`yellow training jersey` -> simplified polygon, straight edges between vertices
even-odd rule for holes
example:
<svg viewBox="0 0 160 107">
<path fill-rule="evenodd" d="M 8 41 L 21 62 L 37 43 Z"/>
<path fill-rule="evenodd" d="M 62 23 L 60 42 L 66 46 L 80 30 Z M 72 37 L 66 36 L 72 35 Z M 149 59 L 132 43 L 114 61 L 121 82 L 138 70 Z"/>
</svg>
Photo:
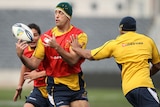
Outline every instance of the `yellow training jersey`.
<svg viewBox="0 0 160 107">
<path fill-rule="evenodd" d="M 128 33 L 118 36 L 115 40 L 111 40 L 105 43 L 105 44 L 98 48 L 91 50 L 91 54 L 95 60 L 103 59 L 105 58 L 114 57 L 121 70 L 122 83 L 122 87 L 124 95 L 125 95 L 130 91 L 135 88 L 140 87 L 147 87 L 154 88 L 154 86 L 150 77 L 150 66 L 149 61 L 154 64 L 160 62 L 159 53 L 155 44 L 152 39 L 144 35 L 136 33 L 137 32 L 128 32 Z"/>
</svg>

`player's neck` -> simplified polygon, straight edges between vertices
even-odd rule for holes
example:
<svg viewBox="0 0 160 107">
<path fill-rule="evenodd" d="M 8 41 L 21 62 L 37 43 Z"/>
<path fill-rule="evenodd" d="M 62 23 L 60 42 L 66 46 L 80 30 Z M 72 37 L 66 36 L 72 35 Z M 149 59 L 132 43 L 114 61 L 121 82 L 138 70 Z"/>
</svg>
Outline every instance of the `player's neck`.
<svg viewBox="0 0 160 107">
<path fill-rule="evenodd" d="M 63 26 L 57 26 L 57 27 L 59 31 L 64 33 L 65 32 L 66 32 L 70 29 L 71 25 L 72 24 L 68 23 Z"/>
<path fill-rule="evenodd" d="M 134 31 L 120 31 L 120 34 L 124 34 L 130 32 L 136 32 Z"/>
<path fill-rule="evenodd" d="M 36 47 L 29 46 L 29 47 L 31 50 L 35 50 Z"/>
</svg>

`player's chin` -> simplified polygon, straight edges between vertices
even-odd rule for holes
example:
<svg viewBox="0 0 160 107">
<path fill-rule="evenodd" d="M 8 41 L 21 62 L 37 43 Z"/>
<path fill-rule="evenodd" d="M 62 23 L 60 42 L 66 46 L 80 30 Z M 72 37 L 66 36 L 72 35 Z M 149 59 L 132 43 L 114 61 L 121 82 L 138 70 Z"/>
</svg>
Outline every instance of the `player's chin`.
<svg viewBox="0 0 160 107">
<path fill-rule="evenodd" d="M 32 48 L 36 48 L 36 44 L 30 44 L 28 45 Z"/>
<path fill-rule="evenodd" d="M 60 28 L 64 26 L 58 22 L 57 21 L 56 25 L 59 29 Z"/>
</svg>

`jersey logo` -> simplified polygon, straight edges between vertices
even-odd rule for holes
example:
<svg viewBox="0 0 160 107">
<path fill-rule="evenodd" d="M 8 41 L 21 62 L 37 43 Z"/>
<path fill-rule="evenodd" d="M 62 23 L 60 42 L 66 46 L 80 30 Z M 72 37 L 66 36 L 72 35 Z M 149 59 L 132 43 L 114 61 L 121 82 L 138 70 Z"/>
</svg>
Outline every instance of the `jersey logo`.
<svg viewBox="0 0 160 107">
<path fill-rule="evenodd" d="M 65 45 L 65 48 L 69 48 L 70 46 L 69 42 L 68 41 Z"/>
</svg>

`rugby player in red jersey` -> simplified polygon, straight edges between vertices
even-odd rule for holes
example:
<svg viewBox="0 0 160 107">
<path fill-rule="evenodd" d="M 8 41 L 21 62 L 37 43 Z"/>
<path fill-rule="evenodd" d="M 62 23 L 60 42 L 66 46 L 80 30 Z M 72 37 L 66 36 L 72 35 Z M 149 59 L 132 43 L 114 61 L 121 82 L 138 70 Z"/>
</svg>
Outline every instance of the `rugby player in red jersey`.
<svg viewBox="0 0 160 107">
<path fill-rule="evenodd" d="M 38 44 L 35 50 L 34 55 L 30 58 L 25 57 L 23 54 L 23 50 L 25 47 L 26 43 L 19 40 L 16 44 L 17 54 L 23 63 L 25 65 L 31 69 L 36 69 L 39 65 L 42 60 L 44 61 L 44 67 L 46 71 L 47 79 L 47 84 L 48 84 L 47 88 L 49 96 L 48 97 L 54 100 L 56 107 L 89 107 L 88 99 L 87 97 L 86 84 L 84 80 L 84 76 L 81 68 L 81 64 L 84 62 L 84 58 L 82 58 L 72 50 L 71 46 L 69 45 L 68 41 L 70 41 L 70 35 L 74 35 L 78 37 L 79 42 L 84 44 L 83 47 L 84 48 L 86 47 L 88 38 L 87 37 L 86 33 L 71 24 L 72 11 L 72 7 L 69 3 L 65 2 L 61 2 L 56 6 L 55 13 L 55 22 L 56 26 L 47 31 L 46 33 L 42 35 L 38 42 Z"/>
<path fill-rule="evenodd" d="M 46 73 L 43 67 L 43 61 L 42 61 L 38 68 L 32 71 L 24 65 L 22 65 L 20 75 L 18 86 L 16 90 L 15 96 L 14 96 L 13 100 L 16 101 L 17 101 L 18 96 L 21 97 L 21 93 L 24 82 L 25 82 L 25 78 L 29 79 L 28 78 L 33 80 L 34 82 L 34 87 L 30 94 L 26 99 L 26 101 L 24 105 L 24 107 L 54 107 L 50 105 L 47 94 L 46 87 L 45 79 L 46 77 Z M 40 37 L 41 31 L 38 25 L 37 25 L 33 23 L 28 25 L 31 29 L 34 35 L 34 38 L 32 42 L 28 43 L 28 45 L 24 50 L 23 55 L 29 58 L 31 57 L 36 47 L 38 40 Z"/>
</svg>

